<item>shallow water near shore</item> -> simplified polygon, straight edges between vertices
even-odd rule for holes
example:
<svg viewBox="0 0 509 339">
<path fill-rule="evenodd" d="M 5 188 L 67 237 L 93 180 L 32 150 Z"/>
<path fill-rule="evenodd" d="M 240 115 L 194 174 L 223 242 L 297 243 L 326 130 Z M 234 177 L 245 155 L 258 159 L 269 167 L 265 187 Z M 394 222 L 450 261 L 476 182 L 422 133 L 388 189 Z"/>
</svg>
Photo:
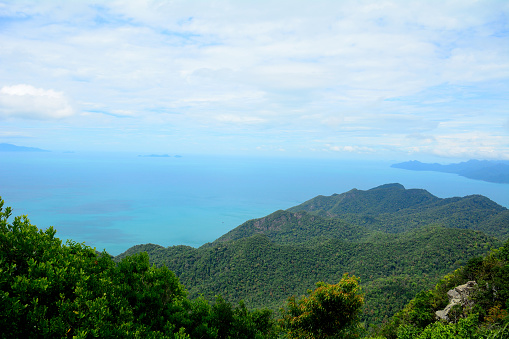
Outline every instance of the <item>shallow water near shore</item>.
<svg viewBox="0 0 509 339">
<path fill-rule="evenodd" d="M 185 155 L 181 157 L 140 157 L 136 154 L 33 153 L 6 153 L 0 153 L 0 195 L 13 210 L 13 215 L 27 214 L 32 223 L 43 229 L 54 225 L 58 238 L 75 240 L 116 255 L 137 244 L 152 243 L 164 246 L 181 245 L 200 246 L 215 239 L 249 219 L 262 217 L 280 209 L 286 209 L 319 195 L 342 193 L 354 188 L 365 190 L 384 184 L 398 182 L 409 188 L 422 188 L 441 198 L 474 194 L 481 194 L 509 208 L 509 185 L 477 181 L 446 173 L 409 171 L 389 167 L 393 162 L 325 159 L 295 159 Z"/>
</svg>

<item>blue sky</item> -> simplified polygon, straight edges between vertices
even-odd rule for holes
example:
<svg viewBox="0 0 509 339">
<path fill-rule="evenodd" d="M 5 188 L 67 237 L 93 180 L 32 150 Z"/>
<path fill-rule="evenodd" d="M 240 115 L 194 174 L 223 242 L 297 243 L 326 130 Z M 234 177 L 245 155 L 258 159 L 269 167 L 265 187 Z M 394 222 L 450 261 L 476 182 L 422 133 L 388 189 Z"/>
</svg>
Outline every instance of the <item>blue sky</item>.
<svg viewBox="0 0 509 339">
<path fill-rule="evenodd" d="M 509 1 L 323 1 L 90 1 L 0 1 L 0 142 L 65 151 L 125 151 L 178 154 L 192 153 L 319 157 L 348 157 L 402 159 L 509 159 Z"/>
</svg>

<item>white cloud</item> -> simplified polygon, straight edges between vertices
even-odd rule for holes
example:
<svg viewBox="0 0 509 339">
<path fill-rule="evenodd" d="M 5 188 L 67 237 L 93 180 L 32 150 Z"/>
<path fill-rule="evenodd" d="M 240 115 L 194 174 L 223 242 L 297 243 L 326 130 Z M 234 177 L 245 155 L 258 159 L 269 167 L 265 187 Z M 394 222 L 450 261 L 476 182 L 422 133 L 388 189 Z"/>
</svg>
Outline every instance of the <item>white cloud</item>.
<svg viewBox="0 0 509 339">
<path fill-rule="evenodd" d="M 2 138 L 11 139 L 18 138 L 29 138 L 30 136 L 30 135 L 24 132 L 12 131 L 11 130 L 7 131 L 1 131 L 0 129 L 0 137 Z"/>
<path fill-rule="evenodd" d="M 0 89 L 0 116 L 5 117 L 30 119 L 41 120 L 66 118 L 73 115 L 74 111 L 68 100 L 62 92 L 37 88 L 33 86 L 24 84 L 17 84 L 19 85 L 5 86 Z"/>
<path fill-rule="evenodd" d="M 414 134 L 407 135 L 407 137 L 408 139 L 426 144 L 430 144 L 436 141 L 435 137 L 418 133 L 414 133 Z"/>
<path fill-rule="evenodd" d="M 412 134 L 412 146 L 430 152 L 439 135 L 457 135 L 466 131 L 477 132 L 500 130 L 501 115 L 506 119 L 506 94 L 509 87 L 509 44 L 504 16 L 509 15 L 509 1 L 421 1 L 375 0 L 349 1 L 322 0 L 303 2 L 262 0 L 255 2 L 225 0 L 213 1 L 134 1 L 63 2 L 5 1 L 0 10 L 8 19 L 1 26 L 0 77 L 5 84 L 38 84 L 43 90 L 27 85 L 5 86 L 0 93 L 0 116 L 33 119 L 50 119 L 72 116 L 73 108 L 66 96 L 72 97 L 83 110 L 72 119 L 74 126 L 129 131 L 134 126 L 143 126 L 144 132 L 168 127 L 184 140 L 193 139 L 192 132 L 211 143 L 221 136 L 250 135 L 253 149 L 267 138 L 277 139 L 287 151 L 298 148 L 307 140 L 321 138 L 343 152 L 365 152 L 380 145 L 406 150 Z M 154 134 L 138 132 L 132 142 L 149 143 Z M 504 151 L 506 143 L 497 138 L 490 147 Z M 51 89 L 65 89 L 65 94 Z"/>
<path fill-rule="evenodd" d="M 327 149 L 331 151 L 337 152 L 358 153 L 375 153 L 376 151 L 374 148 L 370 147 L 354 145 L 349 145 L 341 146 L 326 144 Z"/>
<path fill-rule="evenodd" d="M 477 132 L 468 132 L 430 136 L 425 136 L 417 135 L 409 136 L 412 142 L 397 141 L 399 149 L 405 150 L 410 154 L 416 155 L 423 154 L 429 154 L 446 158 L 461 158 L 465 159 L 469 158 L 488 159 L 509 159 L 509 144 L 506 143 L 506 137 L 494 135 L 486 132 Z"/>
</svg>

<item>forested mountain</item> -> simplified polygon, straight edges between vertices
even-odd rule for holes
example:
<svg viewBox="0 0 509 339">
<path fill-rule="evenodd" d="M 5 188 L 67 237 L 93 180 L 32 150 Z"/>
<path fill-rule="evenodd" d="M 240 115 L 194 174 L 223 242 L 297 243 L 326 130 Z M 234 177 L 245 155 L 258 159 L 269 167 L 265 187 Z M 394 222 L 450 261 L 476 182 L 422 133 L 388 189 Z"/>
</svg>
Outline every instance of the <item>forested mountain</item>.
<svg viewBox="0 0 509 339">
<path fill-rule="evenodd" d="M 429 338 L 458 339 L 481 339 L 509 338 L 509 240 L 503 247 L 492 250 L 483 257 L 473 257 L 464 266 L 445 276 L 431 289 L 419 292 L 403 309 L 398 312 L 379 330 L 377 338 L 396 339 L 424 339 Z"/>
<path fill-rule="evenodd" d="M 394 183 L 382 185 L 366 191 L 355 189 L 349 191 L 341 194 L 334 194 L 329 197 L 319 196 L 294 207 L 288 210 L 298 211 L 321 212 L 330 216 L 337 216 L 343 214 L 358 214 L 375 215 L 399 212 L 406 209 L 423 209 L 442 200 L 434 196 L 425 190 L 421 189 L 407 189 L 401 184 Z"/>
<path fill-rule="evenodd" d="M 278 211 L 263 218 L 248 221 L 215 241 L 196 248 L 185 246 L 164 247 L 152 244 L 139 245 L 114 258 L 72 241 L 63 246 L 51 227 L 44 231 L 38 230 L 24 215 L 9 222 L 11 210 L 0 203 L 0 327 L 7 331 L 5 337 L 101 337 L 206 338 L 314 338 L 356 337 L 371 334 L 383 338 L 413 339 L 436 338 L 503 338 L 509 331 L 509 240 L 501 250 L 494 250 L 508 234 L 507 209 L 482 196 L 440 199 L 423 190 L 408 190 L 398 184 L 389 184 L 365 191 L 355 190 L 326 197 L 317 197 L 286 211 Z M 453 323 L 436 322 L 434 313 L 447 305 L 447 289 L 475 279 L 474 307 L 452 308 Z"/>
<path fill-rule="evenodd" d="M 507 237 L 509 225 L 507 209 L 482 196 L 440 199 L 423 190 L 408 190 L 398 184 L 389 184 L 365 191 L 355 190 L 326 197 L 317 197 L 286 211 L 278 211 L 266 217 L 248 221 L 216 240 L 197 249 L 185 246 L 164 247 L 150 244 L 133 247 L 119 257 L 146 251 L 153 263 L 166 266 L 177 274 L 192 296 L 203 294 L 207 299 L 219 294 L 229 301 L 245 300 L 250 307 L 268 307 L 275 309 L 281 306 L 289 295 L 301 295 L 318 281 L 337 282 L 345 272 L 359 276 L 366 295 L 363 319 L 372 324 L 381 323 L 397 311 L 421 289 L 431 287 L 442 276 L 466 263 L 469 258 L 480 255 L 501 244 L 500 240 Z"/>
<path fill-rule="evenodd" d="M 480 195 L 475 195 L 442 199 L 437 197 L 422 189 L 405 189 L 401 184 L 387 184 L 365 191 L 354 189 L 342 194 L 336 194 L 329 197 L 319 196 L 287 210 L 292 212 L 305 211 L 318 215 L 338 218 L 356 225 L 360 225 L 368 229 L 392 233 L 399 233 L 430 224 L 453 228 L 470 229 L 482 231 L 489 235 L 505 239 L 509 236 L 509 210 L 485 197 Z"/>
<path fill-rule="evenodd" d="M 329 218 L 311 214 L 303 211 L 294 212 L 279 210 L 265 217 L 248 221 L 217 239 L 213 244 L 245 238 L 257 234 L 264 234 L 273 242 L 279 244 L 298 244 L 318 242 L 329 239 L 340 239 L 348 241 L 358 241 L 373 234 L 374 232 L 362 226 L 345 222 L 338 218 Z"/>
<path fill-rule="evenodd" d="M 318 281 L 338 282 L 344 272 L 359 276 L 366 293 L 365 318 L 372 322 L 379 322 L 393 314 L 421 289 L 430 286 L 445 274 L 465 263 L 468 258 L 485 253 L 490 247 L 500 245 L 496 240 L 476 231 L 431 227 L 415 231 L 410 234 L 391 235 L 356 243 L 335 239 L 331 239 L 318 244 L 306 245 L 281 245 L 271 242 L 268 237 L 260 234 L 245 238 L 196 249 L 180 246 L 165 248 L 153 245 L 139 246 L 130 250 L 126 254 L 146 251 L 153 263 L 166 266 L 177 275 L 193 297 L 202 294 L 209 299 L 218 294 L 233 302 L 242 299 L 251 307 L 267 307 L 278 309 L 289 295 L 302 295 Z"/>
<path fill-rule="evenodd" d="M 369 336 L 373 339 L 484 339 L 505 338 L 509 337 L 509 240 L 502 248 L 493 250 L 484 256 L 472 257 L 472 253 L 482 253 L 492 246 L 488 237 L 477 231 L 430 226 L 403 233 L 367 238 L 361 241 L 330 239 L 318 243 L 276 244 L 263 234 L 256 234 L 243 239 L 215 243 L 199 249 L 183 246 L 165 248 L 155 245 L 142 245 L 132 248 L 130 252 L 144 252 L 117 259 L 116 264 L 106 252 L 98 253 L 92 248 L 72 241 L 62 244 L 52 226 L 43 231 L 31 224 L 26 216 L 9 221 L 12 209 L 4 207 L 0 197 L 0 338 L 88 338 L 249 339 L 356 338 Z M 334 283 L 319 282 L 300 297 L 291 297 L 277 305 L 281 308 L 279 314 L 265 308 L 251 310 L 241 300 L 236 307 L 219 295 L 207 300 L 200 291 L 209 293 L 215 289 L 228 296 L 251 295 L 265 306 L 280 299 L 281 293 L 294 294 L 310 281 L 334 279 Z M 158 267 L 149 265 L 149 257 L 144 250 L 148 250 L 153 257 L 169 264 L 198 289 L 189 294 L 176 275 L 165 266 Z M 464 266 L 443 278 L 430 290 L 417 292 L 434 280 L 438 271 L 462 261 L 471 256 Z M 452 296 L 467 285 L 469 290 L 466 298 L 455 299 L 456 306 L 442 310 Z M 356 275 L 368 278 L 361 290 Z M 469 240 L 473 240 L 456 262 L 452 263 Z M 349 268 L 355 275 L 345 273 L 339 278 L 338 271 Z M 382 317 L 385 321 L 381 327 L 367 326 L 378 323 Z M 440 313 L 444 320 L 438 322 L 435 315 Z M 414 298 L 403 308 L 402 301 Z M 360 323 L 361 311 L 366 322 Z M 387 313 L 397 313 L 388 320 Z"/>
</svg>

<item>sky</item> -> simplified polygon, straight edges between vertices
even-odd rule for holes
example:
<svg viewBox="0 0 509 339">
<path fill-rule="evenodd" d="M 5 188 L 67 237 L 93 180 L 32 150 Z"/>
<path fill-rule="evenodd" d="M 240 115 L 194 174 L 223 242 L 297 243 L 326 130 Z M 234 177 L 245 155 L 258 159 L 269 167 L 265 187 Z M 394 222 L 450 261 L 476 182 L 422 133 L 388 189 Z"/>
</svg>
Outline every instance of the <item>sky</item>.
<svg viewBox="0 0 509 339">
<path fill-rule="evenodd" d="M 318 0 L 308 1 L 224 0 L 50 1 L 0 0 L 0 142 L 59 151 L 130 151 L 142 153 L 185 154 L 189 153 L 310 157 L 345 157 L 419 159 L 509 159 L 509 1 L 433 1 L 364 1 Z"/>
</svg>

